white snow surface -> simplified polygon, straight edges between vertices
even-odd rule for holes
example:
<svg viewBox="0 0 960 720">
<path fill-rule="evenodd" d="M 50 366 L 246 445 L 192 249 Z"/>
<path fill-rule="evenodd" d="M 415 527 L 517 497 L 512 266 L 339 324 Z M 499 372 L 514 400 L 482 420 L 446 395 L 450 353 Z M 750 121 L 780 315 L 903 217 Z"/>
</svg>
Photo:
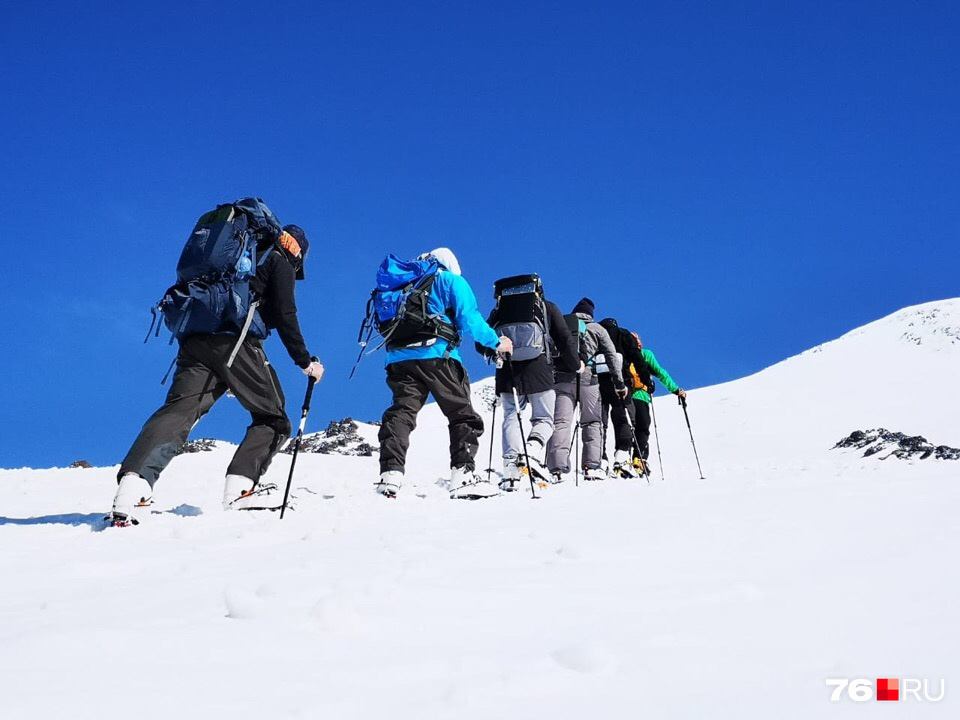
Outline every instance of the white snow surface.
<svg viewBox="0 0 960 720">
<path fill-rule="evenodd" d="M 706 480 L 700 480 L 682 412 L 672 395 L 655 401 L 665 480 L 600 482 L 550 486 L 534 501 L 527 492 L 475 502 L 451 501 L 435 480 L 448 472 L 446 425 L 436 406 L 426 407 L 414 434 L 406 483 L 394 502 L 373 494 L 377 458 L 300 455 L 293 484 L 299 505 L 281 521 L 276 513 L 226 513 L 219 509 L 223 474 L 233 447 L 177 457 L 158 483 L 155 511 L 140 527 L 104 529 L 102 518 L 114 495 L 116 468 L 0 470 L 0 719 L 129 716 L 140 718 L 700 718 L 957 717 L 956 682 L 960 682 L 957 549 L 960 545 L 960 462 L 883 459 L 830 448 L 853 430 L 879 427 L 924 436 L 935 444 L 960 446 L 960 299 L 906 309 L 745 379 L 690 392 L 689 413 Z M 831 702 L 826 678 L 945 678 L 947 694 L 941 702 Z M 285 484 L 291 458 L 280 455 L 267 478 Z M 489 436 L 484 435 L 477 466 L 486 468 Z M 490 379 L 475 383 L 475 393 L 489 393 Z"/>
</svg>

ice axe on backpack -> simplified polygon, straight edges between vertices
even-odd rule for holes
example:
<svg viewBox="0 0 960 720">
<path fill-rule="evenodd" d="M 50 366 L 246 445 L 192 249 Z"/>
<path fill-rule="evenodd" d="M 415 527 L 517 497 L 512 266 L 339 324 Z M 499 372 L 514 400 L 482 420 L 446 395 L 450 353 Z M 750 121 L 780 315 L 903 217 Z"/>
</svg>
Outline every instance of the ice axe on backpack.
<svg viewBox="0 0 960 720">
<path fill-rule="evenodd" d="M 280 518 L 283 519 L 288 502 L 293 476 L 297 458 L 301 445 L 308 413 L 316 380 L 313 376 L 309 376 L 304 401 L 302 406 L 301 417 L 298 432 L 295 438 L 290 470 L 284 493 L 282 506 L 281 507 Z M 318 357 L 312 357 L 311 362 L 319 362 Z"/>
</svg>

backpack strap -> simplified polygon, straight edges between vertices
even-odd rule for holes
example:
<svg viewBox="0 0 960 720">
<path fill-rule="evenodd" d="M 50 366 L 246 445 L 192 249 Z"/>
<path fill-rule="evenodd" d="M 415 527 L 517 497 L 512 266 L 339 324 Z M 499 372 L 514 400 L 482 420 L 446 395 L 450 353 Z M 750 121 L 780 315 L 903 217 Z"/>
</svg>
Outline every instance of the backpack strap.
<svg viewBox="0 0 960 720">
<path fill-rule="evenodd" d="M 151 308 L 152 320 L 149 328 L 144 340 L 144 344 L 146 344 L 150 338 L 152 332 L 156 326 L 156 332 L 153 337 L 158 337 L 160 332 L 160 325 L 158 321 L 159 317 L 160 307 L 159 303 Z"/>
<path fill-rule="evenodd" d="M 161 385 L 165 385 L 177 360 L 177 355 L 173 359 L 161 381 Z"/>
<path fill-rule="evenodd" d="M 226 364 L 226 368 L 231 368 L 233 363 L 248 332 L 256 311 L 259 304 L 259 299 L 250 304 L 247 315 L 237 341 L 230 355 Z"/>
</svg>

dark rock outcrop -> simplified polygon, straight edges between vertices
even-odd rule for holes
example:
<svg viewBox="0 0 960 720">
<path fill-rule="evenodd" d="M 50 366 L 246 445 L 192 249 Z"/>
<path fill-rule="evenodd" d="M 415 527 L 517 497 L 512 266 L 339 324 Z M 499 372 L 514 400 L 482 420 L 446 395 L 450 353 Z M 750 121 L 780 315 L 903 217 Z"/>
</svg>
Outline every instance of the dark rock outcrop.
<svg viewBox="0 0 960 720">
<path fill-rule="evenodd" d="M 349 417 L 339 421 L 331 421 L 325 431 L 305 436 L 302 441 L 300 451 L 305 452 L 324 454 L 335 454 L 349 456 L 371 456 L 378 448 L 365 441 L 358 433 L 358 425 Z M 281 451 L 288 454 L 293 452 L 294 443 L 292 439 Z"/>
<path fill-rule="evenodd" d="M 187 453 L 206 452 L 212 451 L 216 446 L 216 440 L 209 438 L 198 438 L 200 439 L 186 441 L 178 450 L 178 455 Z"/>
<path fill-rule="evenodd" d="M 921 436 L 910 436 L 880 428 L 864 431 L 855 431 L 837 443 L 833 448 L 864 449 L 863 456 L 868 457 L 882 453 L 881 460 L 893 457 L 900 459 L 918 458 L 922 460 L 932 457 L 943 460 L 960 460 L 960 449 L 943 445 L 935 446 Z"/>
</svg>

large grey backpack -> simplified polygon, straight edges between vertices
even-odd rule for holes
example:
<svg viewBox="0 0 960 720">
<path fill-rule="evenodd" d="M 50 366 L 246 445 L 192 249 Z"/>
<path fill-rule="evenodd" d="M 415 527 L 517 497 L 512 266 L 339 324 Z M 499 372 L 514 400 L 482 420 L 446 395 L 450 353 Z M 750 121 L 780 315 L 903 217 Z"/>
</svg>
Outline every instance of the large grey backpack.
<svg viewBox="0 0 960 720">
<path fill-rule="evenodd" d="M 490 325 L 502 336 L 509 337 L 513 343 L 512 361 L 528 361 L 545 354 L 549 362 L 553 362 L 549 342 L 549 322 L 542 284 L 538 274 L 528 274 L 499 279 L 494 284 L 494 294 L 496 304 L 490 318 Z"/>
</svg>

